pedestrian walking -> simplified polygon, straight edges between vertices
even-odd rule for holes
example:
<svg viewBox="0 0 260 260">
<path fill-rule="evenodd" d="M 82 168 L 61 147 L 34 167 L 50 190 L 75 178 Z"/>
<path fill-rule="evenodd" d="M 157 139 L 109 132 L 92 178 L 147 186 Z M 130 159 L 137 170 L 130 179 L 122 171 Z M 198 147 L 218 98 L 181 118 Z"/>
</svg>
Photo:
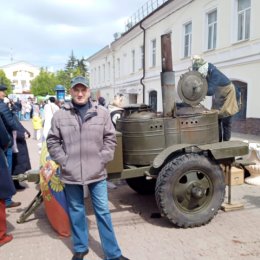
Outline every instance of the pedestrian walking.
<svg viewBox="0 0 260 260">
<path fill-rule="evenodd" d="M 17 98 L 17 99 L 14 103 L 14 104 L 16 108 L 17 118 L 18 116 L 18 118 L 20 122 L 22 118 L 21 117 L 22 104 L 19 98 Z"/>
<path fill-rule="evenodd" d="M 34 139 L 39 141 L 41 137 L 42 123 L 43 125 L 39 112 L 34 112 L 33 116 L 32 121 L 34 132 Z"/>
<path fill-rule="evenodd" d="M 44 113 L 43 111 L 44 116 L 43 121 L 44 121 L 43 126 L 43 139 L 46 140 L 49 130 L 51 126 L 51 121 L 53 116 L 55 112 L 59 110 L 59 107 L 55 104 L 56 100 L 55 97 L 50 97 L 48 102 L 44 107 Z"/>
<path fill-rule="evenodd" d="M 105 108 L 99 105 L 95 105 L 90 99 L 90 90 L 88 82 L 84 77 L 79 76 L 72 79 L 71 84 L 70 93 L 72 98 L 71 102 L 64 104 L 63 108 L 56 112 L 53 117 L 51 127 L 47 139 L 47 145 L 51 158 L 59 164 L 62 168 L 61 179 L 65 184 L 65 193 L 67 201 L 72 230 L 72 237 L 74 254 L 72 260 L 82 260 L 89 251 L 89 246 L 88 227 L 86 215 L 86 210 L 84 202 L 84 185 L 88 185 L 89 192 L 96 217 L 101 243 L 106 260 L 130 260 L 123 256 L 116 239 L 108 206 L 107 177 L 106 164 L 113 159 L 116 142 L 115 130 L 111 121 L 109 111 Z"/>
<path fill-rule="evenodd" d="M 20 122 L 16 116 L 17 115 L 14 115 L 16 120 L 18 121 L 17 140 L 18 153 L 14 153 L 13 155 L 12 166 L 12 175 L 16 175 L 24 173 L 32 168 L 31 167 L 31 166 L 29 154 L 26 139 L 30 137 L 30 133 Z M 22 190 L 26 188 L 23 185 L 22 186 L 18 180 L 13 180 L 16 190 Z"/>
</svg>

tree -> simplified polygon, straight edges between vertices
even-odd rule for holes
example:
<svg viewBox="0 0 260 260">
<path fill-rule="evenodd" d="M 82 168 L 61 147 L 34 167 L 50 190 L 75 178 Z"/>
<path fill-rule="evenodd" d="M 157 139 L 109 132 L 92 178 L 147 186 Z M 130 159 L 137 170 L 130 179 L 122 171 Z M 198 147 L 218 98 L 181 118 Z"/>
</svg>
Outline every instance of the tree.
<svg viewBox="0 0 260 260">
<path fill-rule="evenodd" d="M 86 59 L 82 57 L 79 61 L 78 59 L 78 67 L 80 71 L 81 75 L 86 76 L 84 77 L 88 77 L 88 69 L 86 63 Z"/>
<path fill-rule="evenodd" d="M 0 83 L 1 85 L 5 85 L 7 88 L 6 92 L 7 96 L 8 94 L 12 93 L 12 89 L 11 82 L 6 76 L 4 71 L 2 70 L 0 70 Z"/>
<path fill-rule="evenodd" d="M 55 95 L 55 86 L 59 84 L 60 84 L 55 74 L 53 73 L 48 72 L 46 69 L 41 68 L 39 75 L 33 80 L 31 82 L 31 92 L 36 96 L 42 96 L 51 95 Z"/>
<path fill-rule="evenodd" d="M 70 87 L 70 83 L 71 79 L 72 78 L 70 74 L 65 71 L 61 70 L 60 70 L 56 72 L 57 82 L 58 80 L 59 84 L 63 85 L 66 89 L 68 91 Z"/>
<path fill-rule="evenodd" d="M 73 49 L 71 53 L 71 54 L 67 63 L 65 69 L 67 72 L 70 72 L 77 68 L 78 64 L 78 62 L 75 56 L 74 57 Z"/>
<path fill-rule="evenodd" d="M 88 77 L 88 69 L 86 63 L 86 59 L 83 58 L 83 56 L 80 60 L 75 57 L 73 50 L 72 49 L 71 55 L 70 55 L 65 67 L 65 71 L 63 71 L 61 70 L 56 73 L 58 80 L 67 90 L 68 91 L 70 87 L 70 82 L 73 77 L 79 76 L 83 76 Z"/>
</svg>

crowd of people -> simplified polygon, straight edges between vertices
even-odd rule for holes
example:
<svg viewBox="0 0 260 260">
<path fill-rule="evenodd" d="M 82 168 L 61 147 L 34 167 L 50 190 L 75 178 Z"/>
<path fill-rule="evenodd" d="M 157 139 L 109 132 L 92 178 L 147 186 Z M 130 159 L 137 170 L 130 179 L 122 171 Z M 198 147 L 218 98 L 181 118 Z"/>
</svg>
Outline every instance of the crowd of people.
<svg viewBox="0 0 260 260">
<path fill-rule="evenodd" d="M 31 134 L 23 125 L 20 121 L 32 119 L 32 121 L 34 132 L 34 138 L 40 141 L 43 139 L 41 131 L 42 127 L 47 132 L 50 127 L 50 116 L 47 115 L 48 119 L 46 125 L 43 124 L 44 118 L 44 107 L 48 110 L 49 103 L 57 101 L 54 97 L 49 98 L 52 99 L 46 105 L 33 103 L 31 97 L 26 101 L 20 101 L 18 98 L 15 102 L 7 98 L 6 93 L 7 87 L 3 85 L 0 85 L 0 133 L 1 131 L 0 140 L 0 246 L 12 240 L 12 236 L 7 234 L 5 210 L 7 208 L 19 207 L 22 203 L 20 202 L 13 201 L 12 196 L 19 190 L 25 189 L 25 186 L 21 185 L 18 180 L 13 180 L 12 177 L 25 172 L 31 169 L 30 159 L 26 139 L 30 138 Z M 56 112 L 58 108 L 57 105 L 52 105 L 54 106 Z"/>
</svg>

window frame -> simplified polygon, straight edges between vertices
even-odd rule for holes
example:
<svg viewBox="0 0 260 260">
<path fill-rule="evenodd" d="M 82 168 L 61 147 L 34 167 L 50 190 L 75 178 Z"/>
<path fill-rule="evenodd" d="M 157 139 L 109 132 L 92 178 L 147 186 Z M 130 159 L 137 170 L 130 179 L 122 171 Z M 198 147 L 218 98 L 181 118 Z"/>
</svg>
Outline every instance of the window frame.
<svg viewBox="0 0 260 260">
<path fill-rule="evenodd" d="M 135 62 L 136 53 L 135 55 L 135 49 L 132 49 L 131 52 L 131 66 L 132 64 L 131 68 L 131 72 L 134 73 L 135 73 L 135 66 L 136 68 L 135 64 L 136 60 Z"/>
<path fill-rule="evenodd" d="M 249 0 L 250 2 L 250 6 L 242 10 L 238 10 L 239 5 L 239 1 L 244 1 L 242 0 L 236 0 L 236 36 L 235 38 L 237 42 L 248 40 L 250 39 L 251 19 L 251 0 Z M 242 21 L 240 25 L 240 18 L 241 16 Z M 242 28 L 239 27 L 241 26 Z M 241 36 L 240 34 L 241 32 Z"/>
<path fill-rule="evenodd" d="M 140 54 L 140 58 L 139 69 L 143 69 L 144 65 L 144 45 L 141 45 L 139 48 Z"/>
<path fill-rule="evenodd" d="M 186 58 L 191 56 L 192 42 L 192 21 L 189 21 L 184 24 L 183 25 L 183 57 Z M 186 54 L 186 37 L 188 37 L 187 52 Z M 191 25 L 191 27 L 190 32 L 187 32 L 187 26 L 188 26 Z"/>
<path fill-rule="evenodd" d="M 156 48 L 157 48 L 156 44 L 157 46 L 156 42 L 156 38 L 155 38 L 151 40 L 151 45 L 150 43 L 151 51 L 151 61 L 150 63 L 151 67 L 156 67 Z"/>
<path fill-rule="evenodd" d="M 217 44 L 218 26 L 218 13 L 217 8 L 216 8 L 209 10 L 206 14 L 206 30 L 207 34 L 206 41 L 206 50 L 208 51 L 213 50 L 217 48 Z M 216 20 L 213 22 L 209 23 L 209 14 L 210 16 L 212 14 L 216 12 Z M 210 29 L 212 29 L 212 33 L 210 33 Z M 209 41 L 211 38 L 211 44 Z"/>
</svg>

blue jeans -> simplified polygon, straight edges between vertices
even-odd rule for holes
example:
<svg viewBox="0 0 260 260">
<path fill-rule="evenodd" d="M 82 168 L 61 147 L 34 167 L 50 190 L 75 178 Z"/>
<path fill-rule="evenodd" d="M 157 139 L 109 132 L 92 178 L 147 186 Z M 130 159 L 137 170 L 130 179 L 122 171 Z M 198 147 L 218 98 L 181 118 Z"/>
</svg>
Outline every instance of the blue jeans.
<svg viewBox="0 0 260 260">
<path fill-rule="evenodd" d="M 11 176 L 12 174 L 12 147 L 11 147 L 7 149 L 5 153 L 7 159 L 8 167 L 8 171 Z M 10 198 L 5 199 L 5 203 L 7 207 L 8 206 L 12 203 L 12 197 L 8 197 Z"/>
<path fill-rule="evenodd" d="M 24 115 L 24 120 L 26 121 L 30 120 L 30 113 L 28 112 L 27 111 Z"/>
<path fill-rule="evenodd" d="M 106 260 L 117 258 L 121 256 L 121 251 L 118 245 L 113 228 L 110 212 L 108 206 L 107 181 L 103 180 L 88 185 L 89 193 L 91 197 L 92 203 L 96 218 L 101 244 Z M 89 246 L 88 229 L 88 225 L 86 215 L 86 211 L 84 201 L 84 193 L 82 185 L 65 184 L 65 193 L 67 201 L 71 224 L 72 230 L 72 234 L 73 246 L 74 252 L 83 252 L 88 250 Z"/>
</svg>

